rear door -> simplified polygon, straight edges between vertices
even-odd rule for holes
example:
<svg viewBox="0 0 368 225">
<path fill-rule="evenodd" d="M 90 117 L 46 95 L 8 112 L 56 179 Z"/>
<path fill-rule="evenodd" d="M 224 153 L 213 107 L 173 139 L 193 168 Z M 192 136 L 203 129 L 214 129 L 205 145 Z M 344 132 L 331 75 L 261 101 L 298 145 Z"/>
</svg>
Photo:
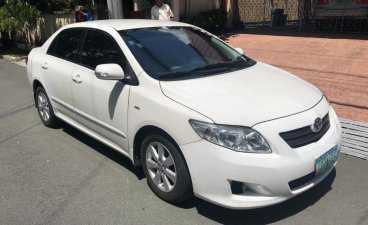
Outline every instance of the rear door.
<svg viewBox="0 0 368 225">
<path fill-rule="evenodd" d="M 86 129 L 94 135 L 98 135 L 108 144 L 113 145 L 113 147 L 127 151 L 128 147 L 127 138 L 127 118 L 128 102 L 130 86 L 123 81 L 111 80 L 100 80 L 95 75 L 95 69 L 97 65 L 109 63 L 114 63 L 120 65 L 123 69 L 127 77 L 134 76 L 133 72 L 119 46 L 111 35 L 103 31 L 95 29 L 88 29 L 80 53 L 80 65 L 77 65 L 73 71 L 72 76 L 73 83 L 72 88 L 74 103 L 77 116 L 77 121 Z"/>
<path fill-rule="evenodd" d="M 78 52 L 81 42 L 82 33 L 83 33 L 82 29 L 75 28 L 72 28 L 61 31 L 53 41 L 50 46 L 45 57 L 42 57 L 41 66 L 42 79 L 45 85 L 44 85 L 49 96 L 52 100 L 53 106 L 56 112 L 62 117 L 67 120 L 75 120 L 75 113 L 73 107 L 72 91 L 71 87 L 72 79 L 72 72 L 78 59 Z"/>
</svg>

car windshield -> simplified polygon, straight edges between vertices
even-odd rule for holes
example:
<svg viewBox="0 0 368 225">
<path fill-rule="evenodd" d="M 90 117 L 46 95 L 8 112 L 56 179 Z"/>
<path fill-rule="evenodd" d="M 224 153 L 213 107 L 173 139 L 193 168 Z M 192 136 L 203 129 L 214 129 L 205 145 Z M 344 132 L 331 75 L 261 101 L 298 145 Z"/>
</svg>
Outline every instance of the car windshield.
<svg viewBox="0 0 368 225">
<path fill-rule="evenodd" d="M 255 61 L 239 53 L 215 37 L 202 30 L 191 27 L 155 27 L 153 28 L 143 28 L 126 30 L 120 31 L 121 36 L 135 57 L 148 75 L 156 79 L 171 79 L 184 77 L 189 78 L 209 75 L 237 70 L 254 65 Z"/>
</svg>

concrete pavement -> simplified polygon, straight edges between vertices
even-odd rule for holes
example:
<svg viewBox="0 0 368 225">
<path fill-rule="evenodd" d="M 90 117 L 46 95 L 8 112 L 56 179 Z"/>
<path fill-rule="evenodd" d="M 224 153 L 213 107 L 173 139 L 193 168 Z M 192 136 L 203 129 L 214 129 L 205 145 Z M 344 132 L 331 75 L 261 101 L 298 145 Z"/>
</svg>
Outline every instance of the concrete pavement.
<svg viewBox="0 0 368 225">
<path fill-rule="evenodd" d="M 368 169 L 367 161 L 343 155 L 337 167 L 324 182 L 311 190 L 293 199 L 281 204 L 261 209 L 236 211 L 222 208 L 198 199 L 194 199 L 180 206 L 170 205 L 157 198 L 149 189 L 140 171 L 136 171 L 128 159 L 71 127 L 65 124 L 58 129 L 49 129 L 42 125 L 35 109 L 29 106 L 32 102 L 31 89 L 27 82 L 25 68 L 0 60 L 0 224 L 167 224 L 263 224 L 267 223 L 286 224 L 368 224 L 368 177 L 366 173 Z"/>
<path fill-rule="evenodd" d="M 1 92 L 0 97 L 1 106 L 0 107 L 0 116 L 8 112 L 14 111 L 16 109 L 21 108 L 27 106 L 33 102 L 30 86 L 28 82 L 26 75 L 25 77 L 26 72 L 25 67 L 18 66 L 18 65 L 1 60 L 0 67 L 0 73 L 1 77 L 0 88 Z"/>
</svg>

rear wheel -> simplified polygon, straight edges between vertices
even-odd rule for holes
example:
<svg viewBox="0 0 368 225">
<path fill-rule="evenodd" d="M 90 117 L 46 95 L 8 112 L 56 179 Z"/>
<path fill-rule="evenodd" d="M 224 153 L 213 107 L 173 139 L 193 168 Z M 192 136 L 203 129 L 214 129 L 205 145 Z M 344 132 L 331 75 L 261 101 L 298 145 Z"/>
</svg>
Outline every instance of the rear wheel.
<svg viewBox="0 0 368 225">
<path fill-rule="evenodd" d="M 152 191 L 159 197 L 167 202 L 175 204 L 180 203 L 192 197 L 192 186 L 189 172 L 185 163 L 184 159 L 179 150 L 167 137 L 156 135 L 151 135 L 144 139 L 141 146 L 141 153 L 143 169 L 147 179 L 147 182 Z"/>
<path fill-rule="evenodd" d="M 35 99 L 35 103 L 38 110 L 38 113 L 43 124 L 48 127 L 56 127 L 60 122 L 58 118 L 54 115 L 54 112 L 51 104 L 45 90 L 41 87 L 38 87 L 36 90 Z"/>
</svg>

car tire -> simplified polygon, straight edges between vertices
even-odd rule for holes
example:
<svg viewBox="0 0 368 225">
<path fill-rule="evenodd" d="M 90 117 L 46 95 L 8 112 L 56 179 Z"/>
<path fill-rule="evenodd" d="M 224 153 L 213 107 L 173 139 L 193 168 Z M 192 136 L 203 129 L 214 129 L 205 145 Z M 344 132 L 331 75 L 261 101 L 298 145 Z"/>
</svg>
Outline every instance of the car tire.
<svg viewBox="0 0 368 225">
<path fill-rule="evenodd" d="M 35 102 L 38 113 L 42 122 L 45 126 L 53 128 L 57 127 L 60 123 L 60 121 L 54 114 L 54 112 L 51 104 L 46 92 L 43 87 L 39 87 L 36 89 L 35 96 Z"/>
<path fill-rule="evenodd" d="M 161 199 L 172 204 L 179 204 L 189 199 L 193 196 L 192 185 L 190 175 L 184 159 L 178 147 L 168 137 L 159 135 L 150 135 L 144 139 L 141 145 L 141 155 L 143 170 L 147 180 L 147 182 L 152 191 Z"/>
</svg>

